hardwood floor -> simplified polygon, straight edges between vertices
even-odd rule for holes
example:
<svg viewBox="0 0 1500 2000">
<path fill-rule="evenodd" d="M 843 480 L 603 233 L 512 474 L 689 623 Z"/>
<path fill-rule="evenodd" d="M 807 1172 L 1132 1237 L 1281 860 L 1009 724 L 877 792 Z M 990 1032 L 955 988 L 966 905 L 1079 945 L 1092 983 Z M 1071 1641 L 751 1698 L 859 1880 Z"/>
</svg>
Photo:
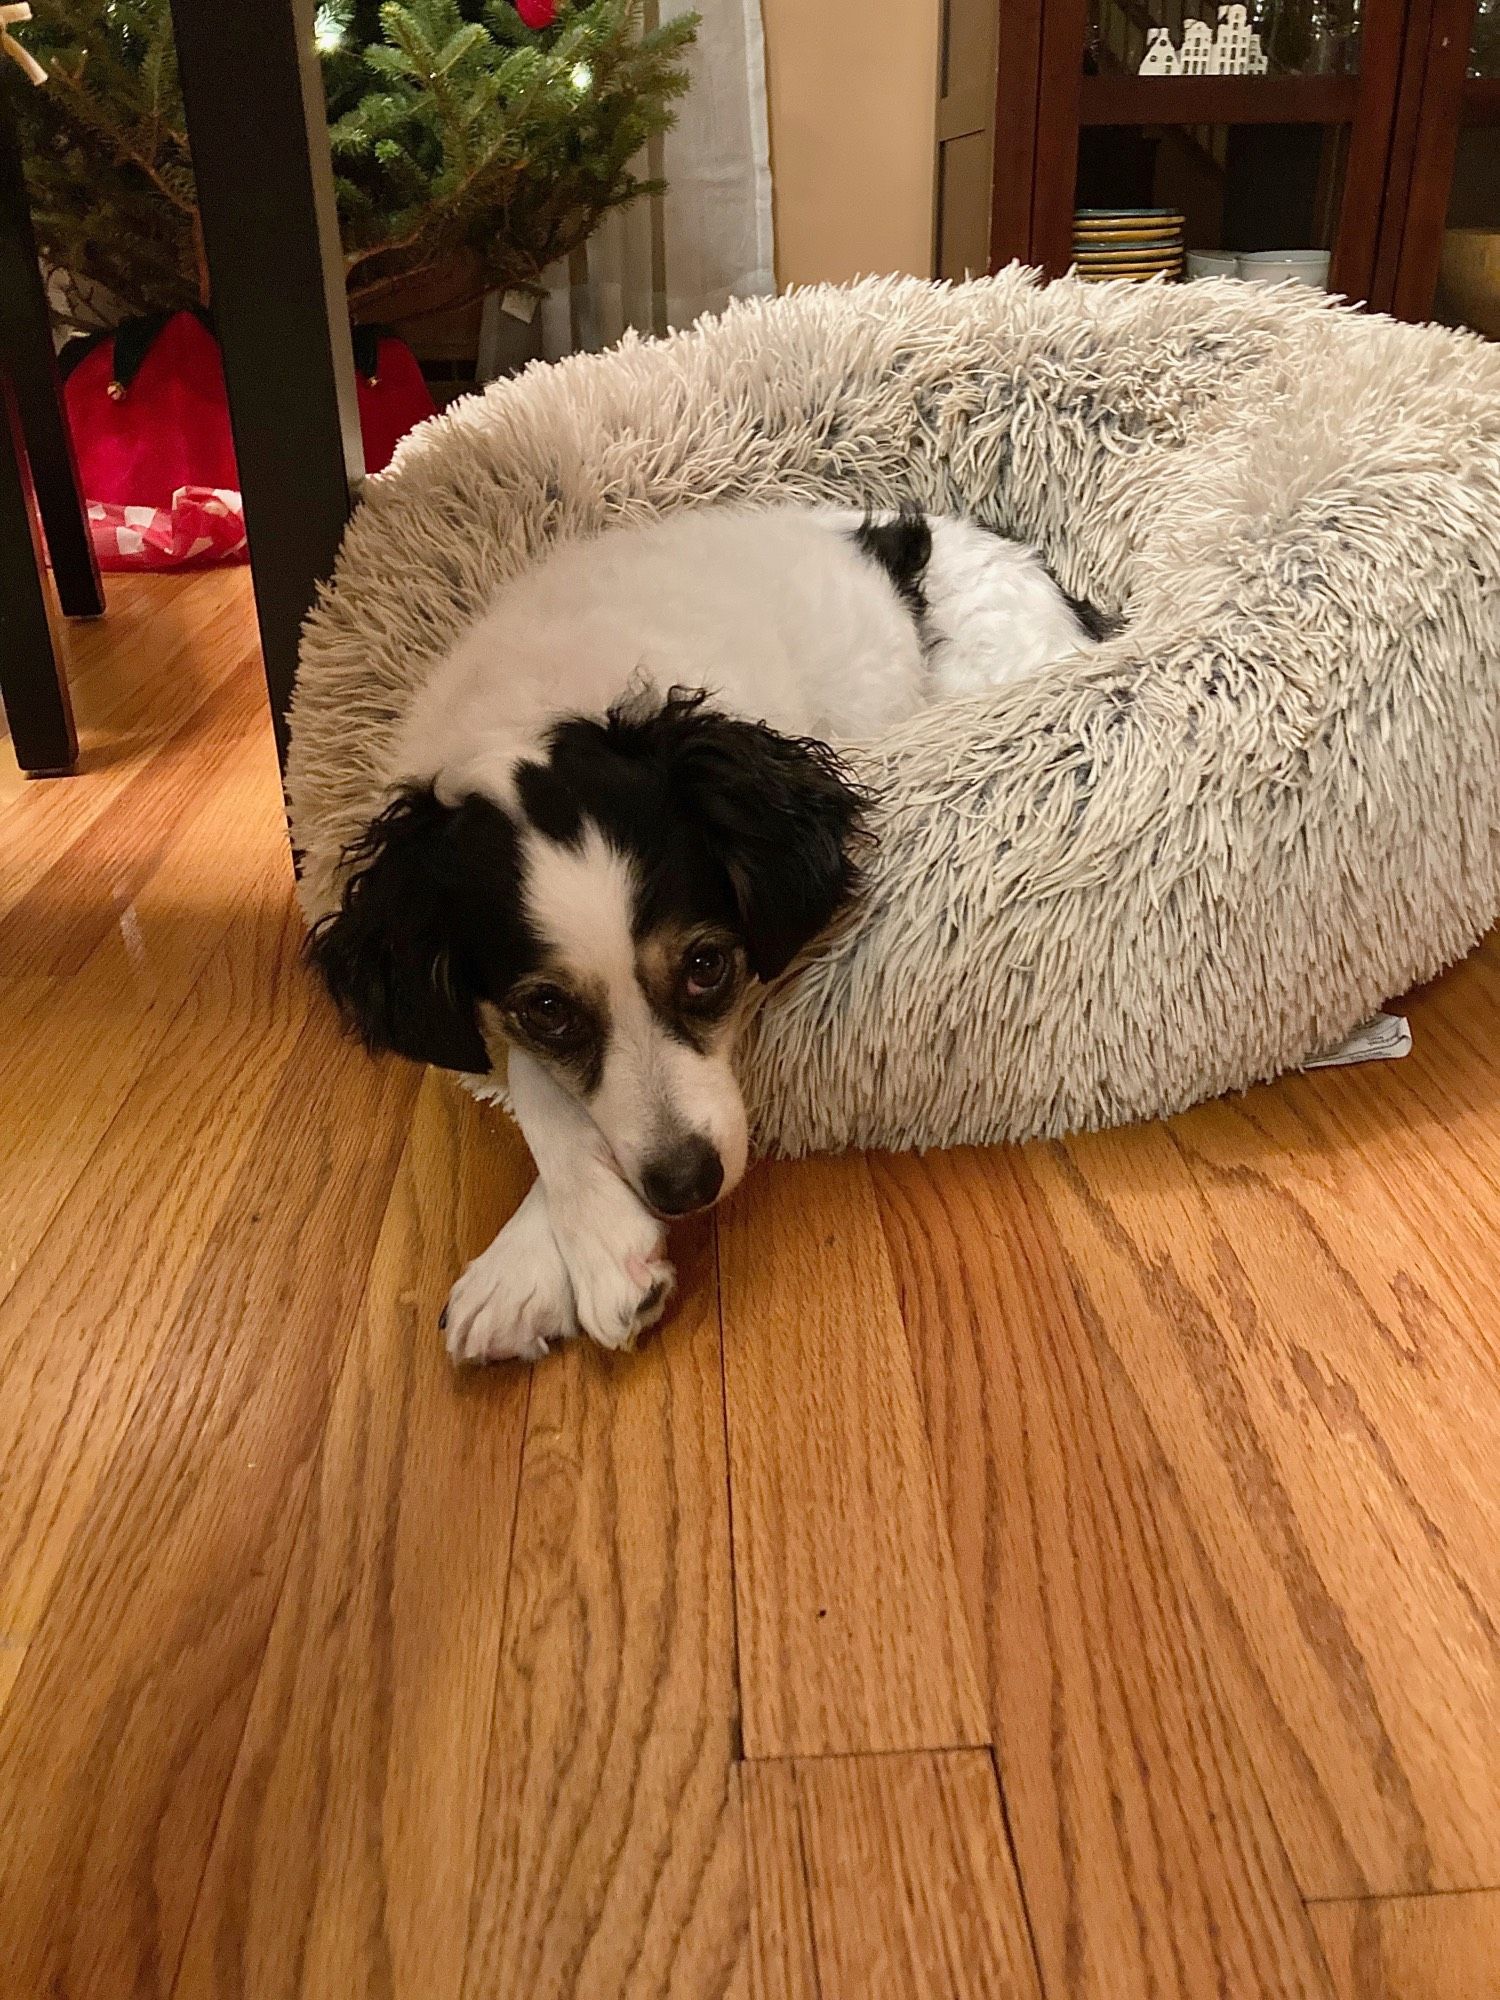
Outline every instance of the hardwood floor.
<svg viewBox="0 0 1500 2000">
<path fill-rule="evenodd" d="M 1161 1125 L 1016 1150 L 762 1166 L 714 1219 L 682 1234 L 682 1296 L 667 1327 L 634 1357 L 570 1349 L 538 1367 L 455 1377 L 433 1327 L 447 1283 L 520 1198 L 530 1171 L 517 1139 L 440 1076 L 371 1061 L 341 1037 L 304 973 L 245 575 L 115 580 L 107 620 L 71 634 L 84 767 L 74 780 L 26 784 L 0 762 L 0 1999 L 516 2000 L 804 2000 L 1500 2000 L 1500 951 L 1495 941 L 1409 1005 L 1416 1050 L 1404 1063 L 1299 1077 Z"/>
</svg>

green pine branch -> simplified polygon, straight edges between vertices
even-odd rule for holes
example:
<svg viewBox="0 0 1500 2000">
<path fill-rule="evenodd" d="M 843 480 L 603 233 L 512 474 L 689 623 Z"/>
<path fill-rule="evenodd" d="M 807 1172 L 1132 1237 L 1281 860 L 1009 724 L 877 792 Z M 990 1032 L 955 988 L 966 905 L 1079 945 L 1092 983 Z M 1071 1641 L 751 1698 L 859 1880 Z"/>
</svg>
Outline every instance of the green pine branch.
<svg viewBox="0 0 1500 2000">
<path fill-rule="evenodd" d="M 318 21 L 337 197 L 352 311 L 370 318 L 419 278 L 446 285 L 455 298 L 492 288 L 537 288 L 542 269 L 583 242 L 606 213 L 655 188 L 634 171 L 651 139 L 671 127 L 674 103 L 689 86 L 684 60 L 696 33 L 697 16 L 680 16 L 644 32 L 638 0 L 563 0 L 551 29 L 529 30 L 505 0 L 324 0 Z M 38 0 L 22 38 L 51 73 L 48 85 L 17 96 L 37 236 L 48 264 L 111 294 L 127 315 L 166 311 L 207 300 L 207 278 L 167 0 Z"/>
</svg>

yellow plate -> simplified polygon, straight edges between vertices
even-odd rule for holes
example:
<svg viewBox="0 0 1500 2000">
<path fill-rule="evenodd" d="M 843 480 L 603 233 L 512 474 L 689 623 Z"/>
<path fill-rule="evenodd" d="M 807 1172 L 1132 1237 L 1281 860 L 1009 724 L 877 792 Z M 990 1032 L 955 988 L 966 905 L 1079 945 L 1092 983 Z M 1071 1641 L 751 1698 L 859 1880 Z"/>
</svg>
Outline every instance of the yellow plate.
<svg viewBox="0 0 1500 2000">
<path fill-rule="evenodd" d="M 1122 241 L 1106 245 L 1090 244 L 1075 244 L 1075 248 L 1082 254 L 1093 256 L 1111 256 L 1129 254 L 1177 254 L 1183 247 L 1179 242 L 1137 243 Z"/>
<path fill-rule="evenodd" d="M 1121 270 L 1132 270 L 1177 269 L 1182 261 L 1181 256 L 1175 254 L 1164 258 L 1148 257 L 1126 257 L 1110 259 L 1091 259 L 1080 256 L 1075 260 L 1079 270 L 1105 272 Z"/>
<path fill-rule="evenodd" d="M 1074 233 L 1078 236 L 1103 237 L 1168 233 L 1180 233 L 1184 225 L 1182 218 L 1154 218 L 1131 222 L 1099 222 L 1075 221 Z"/>
<path fill-rule="evenodd" d="M 1159 267 L 1141 268 L 1127 267 L 1120 269 L 1090 270 L 1079 268 L 1077 274 L 1084 281 L 1103 281 L 1115 278 L 1135 280 L 1159 276 L 1170 279 L 1175 279 L 1181 276 L 1181 267 Z"/>
<path fill-rule="evenodd" d="M 1098 222 L 1074 221 L 1074 235 L 1108 237 L 1123 234 L 1155 234 L 1180 233 L 1184 225 L 1182 219 L 1166 219 L 1154 218 L 1131 222 L 1106 223 Z"/>
<path fill-rule="evenodd" d="M 1141 244 L 1122 243 L 1105 246 L 1077 242 L 1073 245 L 1076 256 L 1095 258 L 1123 255 L 1180 255 L 1183 251 L 1183 244 L 1175 242 Z"/>
</svg>

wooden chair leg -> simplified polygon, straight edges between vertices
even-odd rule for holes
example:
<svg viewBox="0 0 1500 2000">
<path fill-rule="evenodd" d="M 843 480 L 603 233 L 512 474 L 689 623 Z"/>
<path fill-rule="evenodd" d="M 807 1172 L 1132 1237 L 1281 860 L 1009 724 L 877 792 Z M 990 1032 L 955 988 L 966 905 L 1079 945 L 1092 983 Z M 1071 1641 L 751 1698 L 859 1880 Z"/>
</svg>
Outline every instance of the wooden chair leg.
<svg viewBox="0 0 1500 2000">
<path fill-rule="evenodd" d="M 76 762 L 77 740 L 44 570 L 41 539 L 15 395 L 8 381 L 0 374 L 0 693 L 20 769 L 32 776 L 62 775 Z"/>
<path fill-rule="evenodd" d="M 301 626 L 321 580 L 329 576 L 363 467 L 348 318 L 322 83 L 313 40 L 313 0 L 257 0 L 255 5 L 231 5 L 222 0 L 172 0 L 172 11 L 218 336 L 221 343 L 267 678 L 279 752 L 285 757 L 287 708 L 294 678 Z"/>
<path fill-rule="evenodd" d="M 66 419 L 49 315 L 29 211 L 19 149 L 8 111 L 0 94 L 0 366 L 8 372 L 18 404 L 36 498 L 62 610 L 74 618 L 98 616 L 105 610 L 102 585 L 90 535 L 71 435 Z"/>
</svg>

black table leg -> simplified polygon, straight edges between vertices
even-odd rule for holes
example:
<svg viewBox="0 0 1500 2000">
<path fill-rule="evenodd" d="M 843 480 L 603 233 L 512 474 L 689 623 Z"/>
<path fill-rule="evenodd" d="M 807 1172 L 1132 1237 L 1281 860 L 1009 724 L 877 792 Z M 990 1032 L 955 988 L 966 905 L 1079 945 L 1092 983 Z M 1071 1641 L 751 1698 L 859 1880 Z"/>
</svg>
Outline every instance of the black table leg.
<svg viewBox="0 0 1500 2000">
<path fill-rule="evenodd" d="M 330 574 L 363 463 L 323 90 L 313 42 L 313 0 L 256 0 L 251 6 L 219 0 L 172 0 L 172 13 L 202 220 L 216 331 L 221 343 L 267 678 L 279 751 L 285 760 L 286 723 L 301 626 L 320 582 Z"/>
<path fill-rule="evenodd" d="M 9 111 L 0 92 L 0 365 L 8 371 L 19 407 L 36 497 L 62 609 L 71 617 L 96 617 L 104 611 L 103 590 L 89 532 L 71 434 L 66 420 L 48 310 L 29 211 L 19 149 Z"/>
<path fill-rule="evenodd" d="M 0 372 L 0 692 L 18 764 L 31 776 L 56 775 L 70 770 L 76 760 L 77 744 L 68 692 L 61 665 L 51 601 L 45 583 L 42 548 L 16 399 L 6 378 Z"/>
</svg>

